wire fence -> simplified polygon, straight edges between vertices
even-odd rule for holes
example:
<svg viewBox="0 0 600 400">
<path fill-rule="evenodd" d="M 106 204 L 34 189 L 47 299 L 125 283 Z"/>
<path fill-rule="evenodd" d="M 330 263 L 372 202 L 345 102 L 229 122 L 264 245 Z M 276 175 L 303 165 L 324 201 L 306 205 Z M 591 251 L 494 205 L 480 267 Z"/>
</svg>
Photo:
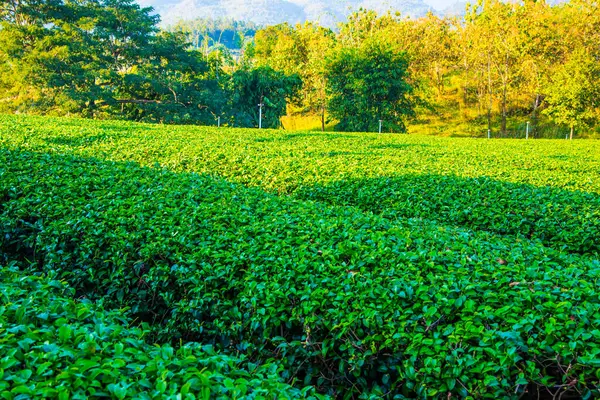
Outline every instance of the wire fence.
<svg viewBox="0 0 600 400">
<path fill-rule="evenodd" d="M 498 129 L 491 131 L 491 138 L 534 139 L 538 138 L 549 139 L 569 139 L 570 130 L 568 127 L 541 125 L 536 126 L 532 124 L 521 123 L 507 128 L 505 132 L 502 132 Z M 487 135 L 487 131 L 483 134 Z"/>
</svg>

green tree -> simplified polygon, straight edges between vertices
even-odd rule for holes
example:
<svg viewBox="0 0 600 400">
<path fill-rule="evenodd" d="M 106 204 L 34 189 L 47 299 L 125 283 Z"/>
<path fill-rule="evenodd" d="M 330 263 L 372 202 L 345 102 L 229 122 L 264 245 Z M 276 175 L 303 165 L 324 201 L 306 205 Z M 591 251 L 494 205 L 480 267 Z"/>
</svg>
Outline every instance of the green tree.
<svg viewBox="0 0 600 400">
<path fill-rule="evenodd" d="M 265 28 L 257 32 L 254 46 L 253 59 L 254 63 L 259 66 L 269 66 L 276 70 L 288 74 L 297 74 L 301 77 L 303 85 L 299 95 L 298 103 L 288 110 L 291 114 L 319 114 L 321 121 L 321 129 L 325 129 L 326 98 L 325 61 L 325 56 L 333 46 L 335 39 L 335 35 L 331 30 L 319 26 L 313 23 L 308 22 L 303 25 L 292 27 L 288 23 Z"/>
<path fill-rule="evenodd" d="M 14 0 L 13 8 L 20 11 L 3 16 L 0 40 L 2 44 L 0 52 L 8 62 L 13 71 L 20 71 L 24 80 L 44 94 L 41 101 L 30 99 L 30 105 L 37 108 L 56 107 L 68 112 L 76 112 L 92 116 L 97 112 L 99 104 L 110 104 L 113 92 L 122 76 L 147 56 L 148 46 L 157 30 L 158 17 L 151 15 L 151 9 L 142 9 L 131 0 L 113 0 L 70 2 L 41 2 L 34 7 L 26 7 L 27 3 Z"/>
<path fill-rule="evenodd" d="M 429 12 L 425 17 L 417 19 L 401 20 L 385 28 L 385 35 L 390 38 L 399 51 L 405 51 L 409 58 L 409 69 L 411 77 L 418 78 L 418 86 L 423 86 L 427 89 L 435 89 L 435 99 L 438 103 L 445 94 L 446 78 L 455 67 L 458 61 L 456 45 L 456 30 L 453 30 L 449 19 L 442 19 Z"/>
<path fill-rule="evenodd" d="M 154 38 L 151 49 L 146 59 L 122 77 L 122 81 L 116 92 L 112 102 L 121 105 L 121 112 L 128 118 L 152 122 L 185 124 L 190 123 L 213 124 L 217 116 L 221 114 L 226 100 L 226 94 L 216 78 L 216 72 L 205 60 L 203 54 L 195 50 L 186 51 L 184 35 L 162 32 Z"/>
<path fill-rule="evenodd" d="M 538 132 L 539 109 L 543 104 L 543 89 L 544 77 L 549 76 L 556 65 L 561 53 L 562 33 L 557 22 L 556 9 L 552 7 L 543 1 L 527 0 L 516 12 L 520 48 L 522 57 L 520 90 L 524 93 L 523 106 L 527 111 L 531 125 L 531 134 L 535 137 Z"/>
<path fill-rule="evenodd" d="M 321 125 L 321 130 L 325 131 L 327 105 L 326 78 L 326 56 L 335 45 L 335 37 L 332 31 L 311 23 L 297 26 L 296 29 L 298 40 L 301 44 L 299 47 L 305 50 L 299 73 L 303 82 L 303 88 L 301 93 L 300 110 L 300 114 L 307 114 L 312 113 L 320 115 Z"/>
<path fill-rule="evenodd" d="M 230 125 L 238 127 L 259 127 L 259 104 L 263 104 L 262 113 L 262 126 L 266 128 L 279 128 L 281 124 L 280 119 L 286 112 L 288 102 L 293 101 L 297 96 L 302 84 L 301 78 L 297 75 L 287 75 L 268 67 L 260 67 L 252 69 L 242 69 L 233 73 L 229 85 L 231 93 L 230 104 Z"/>
<path fill-rule="evenodd" d="M 328 92 L 330 97 L 328 106 L 330 113 L 338 122 L 336 129 L 343 131 L 377 131 L 380 119 L 386 132 L 405 132 L 405 118 L 414 116 L 414 103 L 411 99 L 412 87 L 407 81 L 408 62 L 405 53 L 394 51 L 389 44 L 377 38 L 367 39 L 358 47 L 340 47 L 328 61 L 327 68 Z"/>
<path fill-rule="evenodd" d="M 555 70 L 550 82 L 546 88 L 547 94 L 546 98 L 547 108 L 543 111 L 557 123 L 568 126 L 570 130 L 570 139 L 573 139 L 574 129 L 588 126 L 598 118 L 596 110 L 600 105 L 600 67 L 597 60 L 591 56 L 583 49 L 577 49 L 567 62 Z"/>
<path fill-rule="evenodd" d="M 158 17 L 154 15 L 151 8 L 141 8 L 132 0 L 84 0 L 79 2 L 41 1 L 32 3 L 10 0 L 9 8 L 3 9 L 0 33 L 0 57 L 4 62 L 0 70 L 0 95 L 2 108 L 9 111 L 34 111 L 62 114 L 71 113 L 91 117 L 108 116 L 154 122 L 185 123 L 212 123 L 214 111 L 225 103 L 223 92 L 206 60 L 196 51 L 187 51 L 188 44 L 183 34 L 158 32 Z"/>
</svg>

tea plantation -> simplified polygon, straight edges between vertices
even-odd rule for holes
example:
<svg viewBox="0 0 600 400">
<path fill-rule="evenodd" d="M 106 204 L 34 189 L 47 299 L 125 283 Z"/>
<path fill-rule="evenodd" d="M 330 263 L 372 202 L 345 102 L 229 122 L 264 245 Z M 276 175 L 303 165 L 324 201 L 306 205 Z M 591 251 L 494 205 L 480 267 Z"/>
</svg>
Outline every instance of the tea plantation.
<svg viewBox="0 0 600 400">
<path fill-rule="evenodd" d="M 0 117 L 0 398 L 346 398 L 591 398 L 600 396 L 600 143 L 591 141 L 494 140 L 437 138 L 401 135 L 300 133 L 147 125 L 122 122 L 14 116 Z"/>
</svg>

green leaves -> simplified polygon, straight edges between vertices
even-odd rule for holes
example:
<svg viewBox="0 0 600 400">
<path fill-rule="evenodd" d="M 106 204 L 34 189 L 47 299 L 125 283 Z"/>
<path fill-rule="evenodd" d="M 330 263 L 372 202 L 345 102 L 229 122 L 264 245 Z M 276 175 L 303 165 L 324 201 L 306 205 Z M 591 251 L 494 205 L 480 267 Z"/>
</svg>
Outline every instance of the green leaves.
<svg viewBox="0 0 600 400">
<path fill-rule="evenodd" d="M 28 118 L 0 116 L 0 261 L 26 269 L 27 277 L 3 268 L 0 322 L 0 392 L 19 385 L 52 392 L 53 396 L 76 389 L 88 396 L 130 397 L 145 391 L 150 396 L 245 397 L 255 393 L 297 393 L 280 380 L 316 386 L 321 393 L 380 396 L 386 393 L 408 397 L 469 396 L 476 398 L 505 398 L 540 386 L 540 390 L 577 381 L 568 387 L 586 394 L 600 383 L 597 376 L 600 265 L 593 250 L 577 247 L 580 235 L 593 245 L 598 184 L 589 173 L 580 173 L 569 160 L 569 174 L 553 172 L 557 161 L 537 153 L 588 154 L 587 167 L 596 163 L 595 143 L 564 149 L 554 142 L 541 142 L 532 156 L 528 144 L 505 142 L 507 157 L 498 159 L 496 147 L 481 142 L 411 137 L 339 134 L 294 136 L 278 132 L 189 129 L 109 122 Z M 541 177 L 513 171 L 516 161 L 535 158 Z M 26 381 L 19 371 L 33 371 Z M 481 177 L 487 168 L 495 179 Z M 551 184 L 570 188 L 543 188 Z"/>
<path fill-rule="evenodd" d="M 0 289 L 12 299 L 0 319 L 0 327 L 12 327 L 16 321 L 16 314 L 23 303 L 30 304 L 25 314 L 33 320 L 37 312 L 44 309 L 52 316 L 42 328 L 30 322 L 23 333 L 0 337 L 0 397 L 10 399 L 20 394 L 35 398 L 52 398 L 65 399 L 83 397 L 107 397 L 122 399 L 140 396 L 147 398 L 186 398 L 197 393 L 202 398 L 228 398 L 245 395 L 249 398 L 263 398 L 270 395 L 279 398 L 314 398 L 314 391 L 310 388 L 303 392 L 282 383 L 280 378 L 267 363 L 249 372 L 243 369 L 243 360 L 215 353 L 210 348 L 204 349 L 197 345 L 184 345 L 175 351 L 171 346 L 151 346 L 141 339 L 148 327 L 137 328 L 129 327 L 132 322 L 119 311 L 105 311 L 100 307 L 84 304 L 64 296 L 70 292 L 64 285 L 49 284 L 49 280 L 26 275 L 3 266 L 0 270 Z M 102 352 L 89 353 L 80 343 L 92 334 L 102 347 Z M 14 353 L 17 343 L 26 339 L 31 342 L 28 348 Z M 76 316 L 80 308 L 91 309 L 91 315 L 84 319 Z M 44 348 L 43 344 L 49 342 L 59 343 L 51 349 Z"/>
<path fill-rule="evenodd" d="M 328 83 L 327 90 L 330 97 L 328 106 L 331 114 L 338 122 L 335 130 L 361 132 L 377 132 L 379 128 L 379 120 L 383 124 L 382 128 L 384 132 L 405 132 L 406 128 L 404 124 L 405 118 L 414 116 L 413 104 L 409 97 L 413 89 L 408 83 L 408 60 L 405 54 L 392 49 L 390 44 L 381 37 L 367 39 L 359 47 L 342 47 L 336 51 L 328 62 L 326 75 Z"/>
<path fill-rule="evenodd" d="M 276 71 L 269 67 L 259 67 L 254 69 L 242 69 L 233 73 L 229 84 L 232 95 L 230 125 L 238 127 L 259 127 L 259 117 L 262 117 L 262 128 L 280 128 L 280 119 L 286 112 L 286 107 L 289 101 L 296 97 L 302 83 L 298 75 L 289 75 Z M 262 104 L 262 114 L 259 113 L 259 104 Z"/>
</svg>

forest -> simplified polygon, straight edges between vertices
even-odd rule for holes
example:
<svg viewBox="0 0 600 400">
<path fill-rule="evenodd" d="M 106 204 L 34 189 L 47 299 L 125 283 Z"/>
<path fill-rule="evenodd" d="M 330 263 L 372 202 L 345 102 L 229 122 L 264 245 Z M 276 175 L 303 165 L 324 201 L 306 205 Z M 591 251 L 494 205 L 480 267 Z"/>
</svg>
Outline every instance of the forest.
<svg viewBox="0 0 600 400">
<path fill-rule="evenodd" d="M 8 112 L 124 119 L 144 122 L 279 128 L 311 128 L 323 130 L 404 132 L 439 133 L 502 137 L 537 137 L 594 136 L 600 110 L 600 16 L 598 0 L 575 0 L 552 7 L 544 1 L 526 0 L 520 3 L 483 0 L 467 7 L 465 17 L 439 17 L 432 14 L 416 20 L 393 14 L 379 15 L 366 9 L 355 13 L 333 30 L 313 24 L 259 27 L 237 22 L 201 20 L 182 22 L 166 29 L 159 29 L 159 17 L 131 0 L 88 0 L 77 2 L 58 0 L 8 0 L 0 11 L 0 112 Z"/>
</svg>

